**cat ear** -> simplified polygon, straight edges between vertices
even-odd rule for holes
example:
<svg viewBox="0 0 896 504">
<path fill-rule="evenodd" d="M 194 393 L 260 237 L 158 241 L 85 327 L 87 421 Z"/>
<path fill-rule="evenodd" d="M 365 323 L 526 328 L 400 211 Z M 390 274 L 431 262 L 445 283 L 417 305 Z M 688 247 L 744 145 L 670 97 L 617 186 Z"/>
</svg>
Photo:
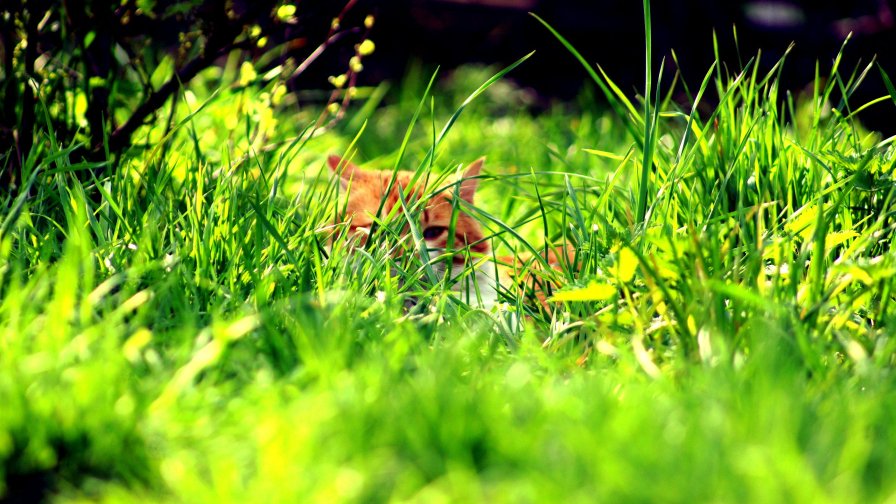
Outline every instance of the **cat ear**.
<svg viewBox="0 0 896 504">
<path fill-rule="evenodd" d="M 485 158 L 481 157 L 469 165 L 464 172 L 460 183 L 459 194 L 462 199 L 472 204 L 479 180 L 478 178 L 485 160 Z"/>
<path fill-rule="evenodd" d="M 340 156 L 334 154 L 328 155 L 327 163 L 331 171 L 340 177 L 343 188 L 345 188 L 351 180 L 358 180 L 364 176 L 364 172 L 356 165 L 348 161 L 344 161 Z"/>
</svg>

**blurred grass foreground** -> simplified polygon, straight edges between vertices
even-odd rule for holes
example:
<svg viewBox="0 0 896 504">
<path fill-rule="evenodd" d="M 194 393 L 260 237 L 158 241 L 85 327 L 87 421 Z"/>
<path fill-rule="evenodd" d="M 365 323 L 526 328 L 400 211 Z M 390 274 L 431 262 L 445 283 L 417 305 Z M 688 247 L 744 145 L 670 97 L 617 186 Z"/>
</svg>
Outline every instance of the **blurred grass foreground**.
<svg viewBox="0 0 896 504">
<path fill-rule="evenodd" d="M 896 498 L 895 273 L 894 141 L 856 120 L 866 110 L 894 112 L 893 69 L 872 60 L 850 68 L 838 56 L 803 77 L 810 86 L 794 90 L 780 84 L 788 53 L 769 63 L 760 53 L 723 61 L 715 38 L 716 57 L 692 82 L 675 71 L 686 55 L 655 59 L 649 1 L 642 4 L 646 71 L 634 94 L 586 57 L 544 18 L 529 18 L 579 69 L 587 84 L 574 101 L 552 101 L 509 79 L 538 56 L 521 50 L 510 67 L 461 66 L 448 72 L 413 63 L 399 81 L 364 80 L 379 53 L 377 10 L 363 2 L 4 1 L 0 31 L 0 174 L 0 502 L 892 502 Z M 396 254 L 416 219 L 413 208 L 381 220 L 364 248 L 352 248 L 338 214 L 343 190 L 324 166 L 328 154 L 345 155 L 364 167 L 449 175 L 480 156 L 488 156 L 474 210 L 500 255 L 523 257 L 548 245 L 571 244 L 574 266 L 547 270 L 533 258 L 523 267 L 550 277 L 555 290 L 544 304 L 525 289 L 504 292 L 494 307 L 469 306 L 450 289 L 451 278 L 436 277 L 425 249 Z M 886 91 L 858 101 L 868 83 Z"/>
</svg>

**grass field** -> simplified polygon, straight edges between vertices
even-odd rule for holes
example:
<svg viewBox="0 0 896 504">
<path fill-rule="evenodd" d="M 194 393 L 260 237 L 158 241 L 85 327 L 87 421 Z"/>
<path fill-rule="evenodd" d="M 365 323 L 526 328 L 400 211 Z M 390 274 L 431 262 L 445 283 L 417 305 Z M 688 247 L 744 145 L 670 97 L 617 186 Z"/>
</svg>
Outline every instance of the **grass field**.
<svg viewBox="0 0 896 504">
<path fill-rule="evenodd" d="M 239 77 L 209 70 L 181 96 L 170 132 L 163 120 L 142 129 L 120 167 L 98 177 L 44 126 L 26 167 L 27 197 L 5 200 L 0 224 L 0 495 L 10 500 L 208 502 L 893 502 L 896 497 L 896 341 L 892 336 L 896 274 L 892 140 L 862 129 L 852 116 L 863 104 L 831 99 L 867 78 L 887 78 L 874 67 L 816 76 L 811 92 L 797 97 L 777 88 L 775 71 L 765 75 L 751 59 L 738 72 L 718 63 L 686 91 L 704 112 L 674 104 L 665 89 L 648 88 L 644 99 L 631 103 L 595 68 L 596 85 L 578 101 L 534 114 L 526 91 L 493 76 L 501 69 L 465 68 L 433 80 L 422 69 L 388 88 L 362 89 L 342 120 L 328 129 L 314 129 L 320 111 L 298 106 L 274 90 L 230 85 Z M 327 233 L 339 200 L 324 161 L 329 153 L 349 154 L 363 166 L 448 174 L 484 154 L 488 158 L 476 211 L 502 254 L 524 253 L 564 241 L 576 244 L 578 269 L 556 272 L 559 289 L 550 311 L 525 296 L 508 297 L 490 312 L 464 305 L 415 253 L 393 254 L 405 216 L 385 221 L 367 249 L 349 253 L 340 234 L 327 252 Z M 896 92 L 868 106 L 893 107 Z M 610 110 L 600 108 L 594 95 L 609 98 Z"/>
</svg>

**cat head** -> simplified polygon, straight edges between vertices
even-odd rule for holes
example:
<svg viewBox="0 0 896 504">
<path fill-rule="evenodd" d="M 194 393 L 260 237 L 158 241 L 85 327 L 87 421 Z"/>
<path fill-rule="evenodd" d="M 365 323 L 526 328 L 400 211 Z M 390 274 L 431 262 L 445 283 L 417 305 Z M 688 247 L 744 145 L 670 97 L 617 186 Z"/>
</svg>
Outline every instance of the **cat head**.
<svg viewBox="0 0 896 504">
<path fill-rule="evenodd" d="M 474 254 L 487 254 L 490 248 L 478 221 L 464 210 L 464 202 L 472 206 L 484 158 L 481 158 L 468 165 L 459 180 L 449 180 L 430 190 L 419 179 L 412 185 L 414 173 L 409 171 L 375 170 L 365 170 L 332 154 L 328 159 L 328 166 L 339 178 L 344 188 L 348 188 L 348 196 L 342 222 L 347 222 L 351 235 L 357 236 L 361 243 L 365 243 L 375 219 L 389 215 L 395 206 L 401 206 L 399 191 L 403 192 L 406 202 L 426 195 L 428 199 L 419 215 L 419 229 L 429 250 L 443 250 L 448 248 L 449 232 L 453 213 L 457 212 L 453 244 L 451 248 L 458 251 L 467 248 Z M 455 201 L 456 196 L 462 201 Z"/>
</svg>

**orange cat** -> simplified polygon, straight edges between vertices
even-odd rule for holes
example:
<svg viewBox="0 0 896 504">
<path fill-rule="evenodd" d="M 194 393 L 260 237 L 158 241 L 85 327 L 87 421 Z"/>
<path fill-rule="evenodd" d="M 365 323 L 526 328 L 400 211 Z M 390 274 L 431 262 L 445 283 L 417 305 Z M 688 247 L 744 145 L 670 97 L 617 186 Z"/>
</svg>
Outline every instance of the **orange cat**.
<svg viewBox="0 0 896 504">
<path fill-rule="evenodd" d="M 539 267 L 523 268 L 522 262 L 530 262 L 531 258 L 496 258 L 492 256 L 491 245 L 479 222 L 464 209 L 464 204 L 473 205 L 484 157 L 468 165 L 458 181 L 449 181 L 432 191 L 427 191 L 419 184 L 412 188 L 413 171 L 365 170 L 345 161 L 333 154 L 328 159 L 329 168 L 340 177 L 344 188 L 349 187 L 343 222 L 347 222 L 350 231 L 363 245 L 370 233 L 375 218 L 382 218 L 390 213 L 395 206 L 400 206 L 399 191 L 403 192 L 407 202 L 426 193 L 431 194 L 420 214 L 419 229 L 432 260 L 443 256 L 448 248 L 449 232 L 453 213 L 457 212 L 452 250 L 452 278 L 461 278 L 451 287 L 468 303 L 488 308 L 497 302 L 499 289 L 513 291 L 529 286 L 543 306 L 547 308 L 546 298 L 553 285 L 541 275 L 535 276 Z M 574 250 L 568 247 L 562 258 L 555 251 L 548 251 L 546 259 L 553 269 L 569 263 L 574 256 Z M 443 261 L 434 261 L 433 266 L 439 273 L 444 274 Z M 476 275 L 463 274 L 472 267 Z M 453 201 L 458 196 L 462 201 Z M 374 215 L 381 208 L 380 215 Z"/>
</svg>

